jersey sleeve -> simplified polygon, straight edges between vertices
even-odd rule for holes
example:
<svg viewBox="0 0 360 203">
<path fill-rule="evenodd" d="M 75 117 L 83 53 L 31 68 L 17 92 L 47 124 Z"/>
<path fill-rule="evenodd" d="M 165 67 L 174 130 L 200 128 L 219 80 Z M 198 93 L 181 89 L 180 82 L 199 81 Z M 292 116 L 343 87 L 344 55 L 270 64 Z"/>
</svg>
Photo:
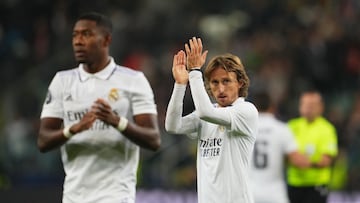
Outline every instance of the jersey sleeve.
<svg viewBox="0 0 360 203">
<path fill-rule="evenodd" d="M 323 135 L 324 136 L 321 143 L 320 149 L 323 155 L 324 154 L 332 156 L 336 156 L 338 152 L 337 141 L 337 136 L 335 128 L 330 124 L 328 124 L 327 129 Z"/>
<path fill-rule="evenodd" d="M 231 119 L 230 121 L 231 125 L 231 130 L 237 132 L 242 135 L 253 135 L 257 134 L 258 128 L 258 112 L 256 108 L 252 103 L 248 102 L 242 102 L 234 106 L 230 107 L 229 108 L 229 114 Z"/>
<path fill-rule="evenodd" d="M 186 134 L 190 137 L 192 138 L 197 137 L 192 133 L 196 132 L 197 128 L 199 125 L 200 121 L 196 115 L 196 113 L 194 112 L 184 117 L 182 117 L 183 109 L 183 101 L 185 93 L 186 87 L 186 85 L 183 85 L 175 84 L 173 90 L 166 112 L 165 125 L 166 130 L 171 133 L 182 134 Z"/>
<path fill-rule="evenodd" d="M 41 118 L 50 117 L 63 118 L 64 116 L 64 111 L 62 101 L 62 93 L 63 95 L 62 86 L 63 82 L 61 80 L 61 76 L 60 78 L 59 73 L 57 73 L 52 80 L 48 88 L 47 94 L 45 100 L 43 104 L 41 115 Z"/>
<path fill-rule="evenodd" d="M 156 104 L 155 104 L 153 91 L 148 81 L 143 73 L 140 73 L 136 80 L 135 81 L 134 80 L 135 84 L 136 91 L 133 92 L 132 99 L 132 107 L 133 113 L 134 115 L 143 114 L 157 114 Z"/>
<path fill-rule="evenodd" d="M 202 74 L 198 71 L 191 71 L 189 74 L 189 79 L 191 92 L 194 103 L 195 108 L 198 113 L 199 117 L 203 120 L 209 122 L 226 126 L 230 126 L 231 121 L 231 117 L 228 111 L 228 108 L 215 108 L 215 107 L 212 103 L 205 89 L 204 84 L 202 77 Z"/>
</svg>

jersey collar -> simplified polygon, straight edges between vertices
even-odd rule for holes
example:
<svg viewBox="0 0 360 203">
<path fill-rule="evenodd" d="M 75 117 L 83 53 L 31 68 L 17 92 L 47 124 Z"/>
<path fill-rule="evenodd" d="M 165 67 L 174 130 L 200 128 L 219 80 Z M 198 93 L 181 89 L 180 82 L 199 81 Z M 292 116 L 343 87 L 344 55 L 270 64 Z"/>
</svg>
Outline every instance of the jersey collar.
<svg viewBox="0 0 360 203">
<path fill-rule="evenodd" d="M 80 79 L 83 83 L 84 82 L 90 78 L 94 78 L 94 77 L 99 79 L 106 80 L 111 76 L 115 69 L 116 65 L 113 58 L 111 57 L 110 56 L 110 61 L 108 65 L 102 70 L 93 74 L 89 73 L 84 70 L 83 64 L 80 64 L 79 67 L 79 71 Z"/>
<path fill-rule="evenodd" d="M 232 105 L 234 105 L 238 103 L 246 101 L 245 100 L 245 98 L 244 97 L 240 97 L 238 98 L 234 101 Z"/>
</svg>

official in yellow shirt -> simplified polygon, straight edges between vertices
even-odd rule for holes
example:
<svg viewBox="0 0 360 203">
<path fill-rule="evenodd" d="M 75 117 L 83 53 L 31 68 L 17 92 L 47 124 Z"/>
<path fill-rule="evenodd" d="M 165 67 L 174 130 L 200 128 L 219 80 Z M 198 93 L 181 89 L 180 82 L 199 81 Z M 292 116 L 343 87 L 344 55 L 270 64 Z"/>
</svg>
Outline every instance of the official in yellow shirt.
<svg viewBox="0 0 360 203">
<path fill-rule="evenodd" d="M 329 184 L 331 177 L 331 165 L 338 152 L 336 129 L 331 123 L 322 116 L 324 109 L 324 103 L 321 94 L 316 91 L 309 91 L 303 93 L 300 98 L 299 108 L 300 116 L 289 121 L 288 124 L 294 135 L 300 152 L 308 156 L 312 163 L 310 168 L 300 169 L 293 165 L 289 164 L 287 171 L 287 179 L 289 187 L 289 196 L 291 203 L 307 203 L 311 202 L 322 203 L 326 203 L 328 194 L 327 185 Z"/>
</svg>

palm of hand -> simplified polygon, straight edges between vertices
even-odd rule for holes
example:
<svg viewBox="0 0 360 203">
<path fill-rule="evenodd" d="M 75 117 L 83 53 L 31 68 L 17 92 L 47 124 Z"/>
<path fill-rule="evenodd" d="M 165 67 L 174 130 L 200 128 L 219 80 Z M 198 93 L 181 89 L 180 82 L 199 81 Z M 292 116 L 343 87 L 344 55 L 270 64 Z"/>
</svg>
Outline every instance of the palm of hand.
<svg viewBox="0 0 360 203">
<path fill-rule="evenodd" d="M 179 51 L 174 57 L 173 63 L 173 67 L 172 72 L 173 72 L 173 76 L 176 82 L 182 84 L 186 84 L 188 81 L 188 73 L 186 69 L 186 59 L 185 52 L 183 51 Z"/>
<path fill-rule="evenodd" d="M 186 56 L 188 70 L 189 69 L 198 68 L 203 66 L 205 62 L 207 54 L 207 50 L 203 52 L 203 48 L 201 39 L 193 37 L 193 38 L 189 40 L 189 44 L 185 44 L 185 48 L 187 57 Z"/>
</svg>

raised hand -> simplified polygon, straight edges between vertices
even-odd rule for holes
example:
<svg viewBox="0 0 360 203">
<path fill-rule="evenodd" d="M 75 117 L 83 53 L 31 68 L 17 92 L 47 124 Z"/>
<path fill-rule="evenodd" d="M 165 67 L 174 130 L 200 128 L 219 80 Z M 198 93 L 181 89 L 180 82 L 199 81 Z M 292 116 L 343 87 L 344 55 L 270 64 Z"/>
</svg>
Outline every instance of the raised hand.
<svg viewBox="0 0 360 203">
<path fill-rule="evenodd" d="M 188 72 L 186 68 L 186 56 L 184 51 L 182 50 L 181 50 L 176 54 L 174 55 L 172 71 L 175 82 L 179 84 L 187 84 L 189 76 L 188 77 Z"/>
<path fill-rule="evenodd" d="M 189 44 L 185 44 L 186 55 L 187 63 L 187 68 L 190 70 L 196 68 L 200 68 L 204 65 L 208 51 L 207 50 L 203 52 L 203 47 L 202 42 L 200 38 L 193 37 L 193 38 L 189 40 Z"/>
</svg>

